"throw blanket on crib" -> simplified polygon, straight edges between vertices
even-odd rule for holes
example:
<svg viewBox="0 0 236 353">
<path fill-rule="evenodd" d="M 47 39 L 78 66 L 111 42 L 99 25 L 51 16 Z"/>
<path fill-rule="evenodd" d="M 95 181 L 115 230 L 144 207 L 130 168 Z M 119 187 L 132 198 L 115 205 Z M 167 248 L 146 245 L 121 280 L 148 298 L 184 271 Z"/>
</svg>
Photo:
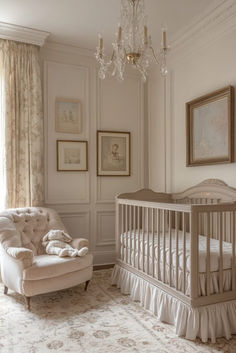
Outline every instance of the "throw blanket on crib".
<svg viewBox="0 0 236 353">
<path fill-rule="evenodd" d="M 88 248 L 84 247 L 80 249 L 76 249 L 71 246 L 70 243 L 73 239 L 68 234 L 61 230 L 50 230 L 43 238 L 42 240 L 42 244 L 45 248 L 46 253 L 49 254 L 57 255 L 60 257 L 68 257 L 85 256 L 88 252 Z"/>
</svg>

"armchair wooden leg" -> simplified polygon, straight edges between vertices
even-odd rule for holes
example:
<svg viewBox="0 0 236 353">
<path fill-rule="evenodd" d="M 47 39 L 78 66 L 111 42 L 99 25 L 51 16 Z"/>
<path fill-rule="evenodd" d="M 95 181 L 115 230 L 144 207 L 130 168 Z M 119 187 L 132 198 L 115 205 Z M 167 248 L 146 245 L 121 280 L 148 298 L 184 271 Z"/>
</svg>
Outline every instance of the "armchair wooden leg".
<svg viewBox="0 0 236 353">
<path fill-rule="evenodd" d="M 6 286 L 4 286 L 4 294 L 7 295 L 8 291 L 8 287 Z"/>
<path fill-rule="evenodd" d="M 89 280 L 87 281 L 86 281 L 84 290 L 87 291 L 88 283 L 89 285 L 90 280 Z"/>
<path fill-rule="evenodd" d="M 30 301 L 31 297 L 29 297 L 25 296 L 25 300 L 27 309 L 30 310 Z"/>
</svg>

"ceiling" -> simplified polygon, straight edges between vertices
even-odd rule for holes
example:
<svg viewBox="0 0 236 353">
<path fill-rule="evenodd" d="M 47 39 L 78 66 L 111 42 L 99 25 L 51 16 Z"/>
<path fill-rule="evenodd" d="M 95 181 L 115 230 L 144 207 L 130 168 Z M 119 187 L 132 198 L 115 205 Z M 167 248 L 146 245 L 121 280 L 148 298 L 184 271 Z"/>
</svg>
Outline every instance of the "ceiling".
<svg viewBox="0 0 236 353">
<path fill-rule="evenodd" d="M 85 48 L 92 49 L 96 46 L 97 38 L 97 33 L 102 33 L 105 41 L 105 45 L 110 46 L 112 40 L 117 29 L 117 23 L 119 22 L 120 0 L 16 0 L 0 0 L 0 21 L 46 31 L 51 33 L 49 40 L 57 42 L 66 43 Z M 217 6 L 226 0 L 146 0 L 146 9 L 148 16 L 148 25 L 155 47 L 160 43 L 160 32 L 163 24 L 167 24 L 168 32 L 170 37 L 176 34 L 176 32 L 182 29 Z"/>
</svg>

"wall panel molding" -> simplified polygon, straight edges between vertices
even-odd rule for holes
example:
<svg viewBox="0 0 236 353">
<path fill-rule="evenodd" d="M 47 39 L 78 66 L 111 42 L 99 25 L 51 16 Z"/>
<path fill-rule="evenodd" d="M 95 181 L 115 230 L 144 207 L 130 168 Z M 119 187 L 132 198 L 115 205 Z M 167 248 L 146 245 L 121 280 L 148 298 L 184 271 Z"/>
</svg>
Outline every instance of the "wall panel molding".
<svg viewBox="0 0 236 353">
<path fill-rule="evenodd" d="M 45 203 L 50 204 L 70 204 L 74 203 L 85 204 L 90 204 L 90 173 L 86 171 L 87 177 L 84 177 L 84 190 L 87 190 L 84 198 L 71 199 L 69 198 L 60 198 L 56 196 L 49 196 L 49 180 L 48 165 L 53 161 L 49 161 L 48 152 L 49 145 L 52 143 L 56 143 L 56 139 L 74 140 L 89 140 L 90 124 L 90 106 L 89 101 L 90 93 L 89 66 L 79 65 L 74 65 L 52 61 L 44 61 L 44 113 L 45 135 L 45 199 Z M 85 73 L 85 81 L 83 87 L 83 95 L 85 98 L 85 104 L 82 105 L 82 110 L 84 126 L 84 130 L 83 133 L 78 135 L 70 134 L 57 133 L 54 131 L 55 136 L 53 141 L 51 141 L 52 137 L 50 134 L 49 123 L 49 118 L 55 121 L 55 113 L 52 117 L 49 111 L 49 104 L 55 104 L 55 102 L 48 102 L 49 89 L 48 88 L 49 84 L 48 79 L 50 66 L 52 68 L 69 69 L 80 70 Z M 80 175 L 84 175 L 84 173 Z"/>
<path fill-rule="evenodd" d="M 116 251 L 114 250 L 104 250 L 102 251 L 93 251 L 94 263 L 94 265 L 100 264 L 98 265 L 114 264 L 116 261 Z"/>
<path fill-rule="evenodd" d="M 96 214 L 96 221 L 97 235 L 96 240 L 95 247 L 114 246 L 115 246 L 115 224 L 113 219 L 115 219 L 115 211 L 108 211 L 105 210 L 101 211 L 97 211 Z M 106 234 L 105 229 L 104 231 L 104 226 L 107 227 L 107 225 L 112 225 L 110 228 L 109 233 L 111 234 Z M 109 219 L 112 218 L 112 221 Z"/>
<path fill-rule="evenodd" d="M 114 79 L 105 86 L 107 90 L 103 90 L 103 84 L 98 77 L 98 73 L 96 61 L 89 53 L 78 48 L 52 43 L 47 43 L 41 52 L 44 63 L 44 98 L 45 132 L 45 206 L 53 208 L 58 212 L 68 231 L 74 237 L 80 236 L 88 238 L 90 243 L 90 250 L 94 255 L 94 265 L 115 263 L 115 201 L 114 190 L 118 193 L 129 191 L 133 188 L 138 189 L 143 187 L 144 177 L 143 167 L 144 125 L 144 107 L 143 103 L 144 89 L 139 75 L 128 73 L 127 78 L 121 85 Z M 134 146 L 132 164 L 133 162 L 132 176 L 126 179 L 121 177 L 109 178 L 96 177 L 96 159 L 97 155 L 96 138 L 97 129 L 108 130 L 131 131 L 131 140 Z M 70 98 L 77 94 L 79 99 L 83 99 L 83 110 L 86 121 L 86 128 L 82 135 L 66 134 L 59 134 L 55 132 L 54 126 L 55 116 L 53 107 L 56 94 Z M 64 172 L 58 174 L 55 163 L 56 153 L 56 139 L 73 140 L 88 140 L 89 171 L 85 173 L 75 173 L 70 177 Z M 113 115 L 113 105 L 117 106 Z M 74 189 L 78 194 L 72 194 Z"/>
<path fill-rule="evenodd" d="M 136 103 L 138 112 L 137 117 L 135 124 L 135 133 L 131 131 L 131 146 L 133 143 L 133 138 L 137 149 L 137 154 L 138 156 L 136 170 L 134 170 L 133 162 L 131 157 L 131 169 L 133 173 L 137 176 L 136 189 L 142 188 L 144 181 L 144 173 L 143 169 L 144 163 L 144 87 L 139 75 L 128 72 L 126 76 L 127 79 L 132 79 L 136 81 L 138 90 L 138 94 Z M 97 77 L 96 81 L 97 91 L 96 100 L 97 104 L 96 125 L 96 130 L 112 130 L 116 131 L 117 129 L 104 129 L 103 127 L 102 114 L 103 108 L 102 104 L 103 100 L 103 94 L 104 94 L 102 86 L 101 81 L 98 77 L 98 72 L 96 69 Z M 95 189 L 96 197 L 96 204 L 114 204 L 115 200 L 114 197 L 110 198 L 107 198 L 102 195 L 102 181 L 110 177 L 103 177 L 99 176 L 101 177 L 97 177 L 96 184 L 96 191 Z M 113 177 L 121 180 L 125 180 L 125 177 Z M 124 129 L 119 129 L 121 131 L 129 131 Z"/>
<path fill-rule="evenodd" d="M 75 212 L 71 213 L 59 212 L 59 215 L 66 227 L 67 229 L 68 227 L 68 223 L 70 228 L 71 226 L 70 232 L 69 232 L 71 236 L 74 235 L 74 237 L 84 237 L 88 239 L 90 243 L 91 242 L 90 235 L 90 213 L 89 211 L 86 211 L 82 212 Z M 80 224 L 83 224 L 83 228 L 81 228 Z M 71 219 L 74 222 L 70 222 Z M 75 225 L 77 222 L 77 226 Z"/>
</svg>

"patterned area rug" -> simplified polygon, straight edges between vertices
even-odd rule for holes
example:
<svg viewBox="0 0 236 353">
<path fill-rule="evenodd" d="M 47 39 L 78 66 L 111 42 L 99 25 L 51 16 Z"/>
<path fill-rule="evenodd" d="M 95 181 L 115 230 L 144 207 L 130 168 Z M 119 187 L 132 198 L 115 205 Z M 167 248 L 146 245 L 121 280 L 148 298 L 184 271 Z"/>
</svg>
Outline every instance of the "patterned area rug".
<svg viewBox="0 0 236 353">
<path fill-rule="evenodd" d="M 45 353 L 49 352 L 92 353 L 127 353 L 131 352 L 150 353 L 193 353 L 197 352 L 204 353 L 214 353 L 219 352 L 236 353 L 236 337 L 229 341 L 222 339 L 218 339 L 216 344 L 203 344 L 198 340 L 194 342 L 179 338 L 175 335 L 173 326 L 158 322 L 156 318 L 137 303 L 132 302 L 127 296 L 123 296 L 118 289 L 110 285 L 111 270 L 103 270 L 94 272 L 93 280 L 85 293 L 84 286 L 80 285 L 74 288 L 32 298 L 32 308 L 30 313 L 25 309 L 23 297 L 9 290 L 9 295 L 4 296 L 2 283 L 0 286 L 0 353 Z"/>
</svg>

